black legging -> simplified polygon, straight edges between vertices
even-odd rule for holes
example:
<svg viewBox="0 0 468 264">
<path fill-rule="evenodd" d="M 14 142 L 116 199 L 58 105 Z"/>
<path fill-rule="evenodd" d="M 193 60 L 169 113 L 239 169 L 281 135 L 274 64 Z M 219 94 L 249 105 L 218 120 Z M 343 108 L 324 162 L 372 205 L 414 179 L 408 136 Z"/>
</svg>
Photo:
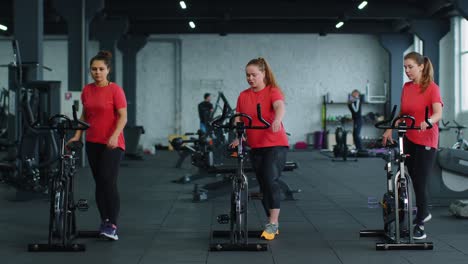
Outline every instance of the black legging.
<svg viewBox="0 0 468 264">
<path fill-rule="evenodd" d="M 117 180 L 120 162 L 122 158 L 123 150 L 119 148 L 111 149 L 104 144 L 86 142 L 86 150 L 89 162 L 96 185 L 95 193 L 96 197 L 96 201 L 101 218 L 103 222 L 108 219 L 111 223 L 117 225 L 117 220 L 120 209 L 120 199 L 117 186 Z"/>
<path fill-rule="evenodd" d="M 416 144 L 412 142 L 405 137 L 404 142 L 404 152 L 410 155 L 406 160 L 406 164 L 410 175 L 412 180 L 415 195 L 417 210 L 416 221 L 418 224 L 422 224 L 423 218 L 428 215 L 427 186 L 427 182 L 429 178 L 434 165 L 436 154 L 436 149 L 432 148 L 427 148 L 424 146 Z"/>
<path fill-rule="evenodd" d="M 250 156 L 251 162 L 256 174 L 256 177 L 260 187 L 260 191 L 263 195 L 262 203 L 266 213 L 269 217 L 269 209 L 280 209 L 281 192 L 278 181 L 281 175 L 281 173 L 285 165 L 288 148 L 281 146 L 277 147 L 256 148 L 251 150 Z"/>
<path fill-rule="evenodd" d="M 358 117 L 356 117 L 353 121 L 353 138 L 356 148 L 356 149 L 360 150 L 362 149 L 362 145 L 360 136 L 362 125 L 362 117 L 360 116 Z"/>
</svg>

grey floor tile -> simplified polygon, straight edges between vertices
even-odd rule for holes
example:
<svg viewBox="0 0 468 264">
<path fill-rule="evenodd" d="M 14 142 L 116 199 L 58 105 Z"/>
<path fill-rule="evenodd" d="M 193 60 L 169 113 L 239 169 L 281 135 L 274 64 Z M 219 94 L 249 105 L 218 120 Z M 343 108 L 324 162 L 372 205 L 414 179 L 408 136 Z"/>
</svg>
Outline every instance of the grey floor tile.
<svg viewBox="0 0 468 264">
<path fill-rule="evenodd" d="M 114 243 L 97 239 L 84 239 L 78 241 L 86 244 L 88 251 L 80 253 L 46 253 L 36 254 L 26 252 L 27 243 L 47 241 L 48 207 L 47 198 L 23 202 L 12 202 L 4 197 L 14 197 L 15 191 L 0 184 L 0 264 L 25 264 L 48 263 L 52 264 L 101 263 L 147 264 L 154 263 L 228 264 L 232 263 L 287 264 L 315 263 L 334 264 L 361 264 L 365 263 L 396 264 L 468 263 L 468 221 L 461 221 L 448 215 L 446 208 L 435 207 L 431 209 L 433 220 L 426 225 L 426 230 L 435 247 L 433 251 L 399 251 L 383 252 L 375 250 L 376 238 L 359 238 L 359 231 L 366 228 L 377 229 L 382 227 L 382 214 L 380 208 L 367 208 L 367 196 L 381 197 L 386 182 L 381 159 L 361 159 L 356 163 L 333 163 L 316 152 L 291 152 L 288 159 L 296 159 L 301 165 L 299 170 L 286 173 L 283 178 L 292 186 L 302 188 L 302 193 L 298 194 L 299 200 L 282 202 L 280 219 L 280 234 L 276 240 L 268 242 L 269 248 L 267 252 L 208 252 L 211 230 L 227 230 L 230 225 L 221 225 L 216 222 L 217 215 L 229 213 L 229 190 L 224 195 L 205 202 L 195 203 L 191 201 L 194 183 L 183 185 L 170 182 L 188 173 L 194 173 L 189 164 L 183 169 L 173 169 L 177 153 L 162 152 L 143 161 L 124 161 L 119 179 L 121 199 L 121 214 L 119 220 L 119 241 Z M 77 214 L 79 230 L 92 230 L 98 227 L 100 221 L 94 199 L 94 183 L 88 168 L 84 168 L 77 179 L 76 196 L 89 199 L 90 211 Z M 249 230 L 261 230 L 267 219 L 260 200 L 252 200 L 249 205 Z M 200 180 L 199 184 L 211 182 L 220 178 L 213 177 Z"/>
</svg>

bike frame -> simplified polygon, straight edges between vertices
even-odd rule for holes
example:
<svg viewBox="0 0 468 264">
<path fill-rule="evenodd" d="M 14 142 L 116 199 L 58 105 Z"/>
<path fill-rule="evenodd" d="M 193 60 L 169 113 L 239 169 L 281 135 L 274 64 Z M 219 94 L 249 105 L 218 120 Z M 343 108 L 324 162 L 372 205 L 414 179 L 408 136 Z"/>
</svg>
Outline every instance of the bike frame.
<svg viewBox="0 0 468 264">
<path fill-rule="evenodd" d="M 230 239 L 230 243 L 211 243 L 210 250 L 219 251 L 263 251 L 267 249 L 267 243 L 249 243 L 248 237 L 253 236 L 259 237 L 261 231 L 248 231 L 248 179 L 244 172 L 244 160 L 245 158 L 243 140 L 246 129 L 267 129 L 271 125 L 263 119 L 261 115 L 261 108 L 259 104 L 257 106 L 257 116 L 264 126 L 252 126 L 252 118 L 248 115 L 241 113 L 236 114 L 230 117 L 228 125 L 220 125 L 225 120 L 228 109 L 224 107 L 222 116 L 212 122 L 212 126 L 219 128 L 235 129 L 239 140 L 237 148 L 237 170 L 232 179 L 231 210 L 229 217 L 230 223 L 230 229 L 228 232 L 224 231 L 212 231 L 212 237 L 223 237 L 227 235 Z M 241 118 L 245 118 L 248 122 L 247 125 Z"/>
</svg>

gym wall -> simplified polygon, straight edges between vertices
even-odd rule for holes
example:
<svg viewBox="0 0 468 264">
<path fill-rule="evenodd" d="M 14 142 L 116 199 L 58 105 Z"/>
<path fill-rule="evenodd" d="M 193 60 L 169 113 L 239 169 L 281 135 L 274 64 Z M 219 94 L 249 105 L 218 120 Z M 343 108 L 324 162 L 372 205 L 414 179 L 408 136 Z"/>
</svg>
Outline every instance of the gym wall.
<svg viewBox="0 0 468 264">
<path fill-rule="evenodd" d="M 147 134 L 142 135 L 141 142 L 145 148 L 152 150 L 155 143 L 167 144 L 167 135 L 175 133 L 175 88 L 174 76 L 175 62 L 174 57 L 175 47 L 174 43 L 157 41 L 160 38 L 181 40 L 182 94 L 181 131 L 186 132 L 198 130 L 197 104 L 202 100 L 203 93 L 212 92 L 214 103 L 218 91 L 223 91 L 232 106 L 236 105 L 237 94 L 247 87 L 244 70 L 245 64 L 252 58 L 263 56 L 269 61 L 286 96 L 287 112 L 284 122 L 287 129 L 291 134 L 290 143 L 306 139 L 306 134 L 321 129 L 320 114 L 322 96 L 329 91 L 332 101 L 345 101 L 349 92 L 353 89 L 365 90 L 366 79 L 370 81 L 372 93 L 382 93 L 383 81 L 388 79 L 389 71 L 388 54 L 380 45 L 376 36 L 368 35 L 327 35 L 269 34 L 249 35 L 233 34 L 222 37 L 217 35 L 167 35 L 150 37 L 148 44 L 138 53 L 137 100 L 137 125 L 144 125 Z M 445 104 L 444 111 L 444 119 L 450 120 L 454 118 L 453 31 L 441 40 L 441 64 L 440 85 Z M 44 79 L 62 80 L 62 95 L 66 92 L 68 74 L 66 68 L 67 46 L 65 37 L 46 37 L 44 45 L 44 64 L 54 69 L 53 73 L 44 71 Z M 7 64 L 13 60 L 10 39 L 3 38 L 0 42 L 0 64 Z M 74 99 L 79 99 L 79 92 L 73 92 L 71 101 L 66 101 L 63 95 L 61 108 L 63 113 L 67 114 Z M 116 59 L 117 83 L 122 84 L 122 72 L 121 54 L 117 50 Z M 8 87 L 7 68 L 0 68 L 0 87 Z M 455 136 L 451 133 L 442 133 L 441 138 L 441 146 L 451 143 Z M 90 41 L 88 52 L 88 59 L 98 51 L 98 42 Z M 378 132 L 363 130 L 362 135 Z M 345 107 L 343 113 L 349 113 Z"/>
<path fill-rule="evenodd" d="M 455 79 L 454 72 L 455 74 L 454 65 L 455 61 L 454 44 L 454 30 L 452 29 L 448 34 L 441 39 L 440 43 L 440 66 L 439 85 L 442 98 L 444 102 L 443 113 L 443 121 L 450 121 L 456 119 L 455 106 Z M 456 137 L 454 130 L 449 131 L 440 132 L 439 143 L 440 147 L 451 147 L 455 141 Z"/>
<path fill-rule="evenodd" d="M 369 35 L 329 35 L 322 37 L 315 35 L 277 34 L 265 34 L 249 35 L 231 34 L 223 37 L 216 35 L 174 35 L 161 37 L 180 39 L 182 44 L 182 132 L 195 131 L 198 127 L 197 105 L 202 99 L 204 92 L 211 92 L 215 97 L 211 100 L 216 101 L 217 91 L 223 91 L 232 106 L 236 104 L 237 94 L 248 86 L 245 80 L 244 67 L 250 59 L 262 56 L 268 60 L 286 97 L 287 106 L 287 114 L 284 121 L 286 128 L 292 135 L 290 139 L 291 144 L 300 140 L 305 140 L 306 134 L 321 129 L 320 115 L 322 95 L 329 92 L 331 100 L 343 102 L 347 100 L 347 95 L 354 89 L 365 91 L 366 80 L 369 80 L 374 93 L 382 92 L 376 89 L 383 89 L 383 83 L 389 74 L 388 54 L 379 44 L 377 37 Z M 161 91 L 139 86 L 138 97 L 155 98 Z M 154 80 L 157 75 L 153 72 L 146 77 L 138 76 L 139 83 L 149 78 Z M 138 112 L 141 121 L 151 117 L 152 113 Z M 154 35 L 141 53 L 153 46 L 152 42 L 158 40 Z M 154 139 L 164 142 L 166 134 L 161 134 Z M 349 110 L 344 105 L 341 113 L 348 114 Z M 162 107 L 167 111 L 172 108 Z M 147 133 L 153 133 L 148 128 Z"/>
<path fill-rule="evenodd" d="M 45 37 L 43 54 L 44 58 L 44 65 L 52 69 L 52 71 L 43 70 L 43 80 L 57 80 L 61 81 L 61 112 L 66 115 L 71 115 L 71 107 L 74 100 L 80 100 L 80 96 L 81 92 L 70 92 L 73 96 L 68 100 L 65 99 L 65 93 L 68 92 L 68 74 L 67 63 L 68 53 L 67 38 L 63 36 L 54 36 L 50 37 Z M 10 39 L 2 38 L 4 39 L 0 39 L 0 64 L 8 64 L 13 61 L 13 56 Z M 116 65 L 115 69 L 117 72 L 117 83 L 122 84 L 122 78 L 121 74 L 122 68 L 122 61 L 121 54 L 117 49 L 117 54 L 114 54 L 116 61 Z M 99 51 L 99 43 L 95 41 L 89 41 L 86 63 L 87 65 L 90 59 Z M 0 67 L 0 88 L 4 87 L 8 89 L 8 69 Z M 91 82 L 91 78 L 88 74 L 87 82 Z"/>
</svg>

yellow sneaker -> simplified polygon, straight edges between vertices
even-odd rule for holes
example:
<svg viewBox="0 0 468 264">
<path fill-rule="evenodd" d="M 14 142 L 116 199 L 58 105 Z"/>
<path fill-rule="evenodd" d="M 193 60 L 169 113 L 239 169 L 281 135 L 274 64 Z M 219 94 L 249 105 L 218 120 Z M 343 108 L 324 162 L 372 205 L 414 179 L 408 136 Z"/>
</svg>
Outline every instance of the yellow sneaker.
<svg viewBox="0 0 468 264">
<path fill-rule="evenodd" d="M 279 228 L 278 224 L 271 223 L 267 223 L 269 224 L 266 224 L 265 228 L 260 237 L 266 240 L 273 240 L 277 234 L 278 236 L 279 234 Z"/>
</svg>

